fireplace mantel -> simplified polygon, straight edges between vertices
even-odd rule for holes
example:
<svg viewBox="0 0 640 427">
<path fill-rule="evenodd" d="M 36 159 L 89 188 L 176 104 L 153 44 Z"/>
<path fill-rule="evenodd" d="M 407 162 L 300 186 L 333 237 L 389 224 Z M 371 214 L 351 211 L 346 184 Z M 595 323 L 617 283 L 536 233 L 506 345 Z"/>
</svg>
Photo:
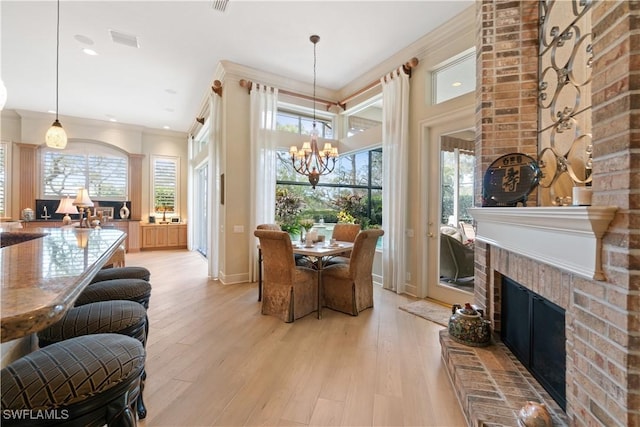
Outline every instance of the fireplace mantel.
<svg viewBox="0 0 640 427">
<path fill-rule="evenodd" d="M 607 230 L 617 208 L 609 206 L 569 206 L 567 207 L 495 207 L 469 208 L 469 212 L 477 222 L 476 239 L 494 246 L 529 257 L 590 279 L 605 280 L 601 265 L 602 237 Z"/>
</svg>

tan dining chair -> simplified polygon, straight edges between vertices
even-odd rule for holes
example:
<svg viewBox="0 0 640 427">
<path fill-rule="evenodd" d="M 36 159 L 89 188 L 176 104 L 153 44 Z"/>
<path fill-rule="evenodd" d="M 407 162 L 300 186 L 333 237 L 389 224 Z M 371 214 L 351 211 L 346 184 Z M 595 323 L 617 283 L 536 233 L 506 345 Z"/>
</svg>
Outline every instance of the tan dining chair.
<svg viewBox="0 0 640 427">
<path fill-rule="evenodd" d="M 276 316 L 288 323 L 312 313 L 318 309 L 318 274 L 316 270 L 295 264 L 290 236 L 287 232 L 257 229 L 253 234 L 259 239 L 262 256 L 263 275 L 262 292 L 262 314 Z"/>
<path fill-rule="evenodd" d="M 332 238 L 340 241 L 355 242 L 356 237 L 361 230 L 361 224 L 337 223 L 334 227 L 332 233 Z"/>
<path fill-rule="evenodd" d="M 361 224 L 337 223 L 334 227 L 331 238 L 339 241 L 354 242 L 358 234 L 361 230 Z M 326 264 L 331 265 L 341 263 L 348 263 L 350 256 L 351 252 L 346 252 L 334 257 Z"/>
<path fill-rule="evenodd" d="M 372 271 L 377 239 L 385 233 L 380 229 L 368 229 L 358 233 L 353 246 L 349 263 L 341 263 L 328 266 L 322 272 L 323 307 L 327 307 L 331 309 L 356 316 L 362 311 L 373 306 L 373 284 Z"/>
</svg>

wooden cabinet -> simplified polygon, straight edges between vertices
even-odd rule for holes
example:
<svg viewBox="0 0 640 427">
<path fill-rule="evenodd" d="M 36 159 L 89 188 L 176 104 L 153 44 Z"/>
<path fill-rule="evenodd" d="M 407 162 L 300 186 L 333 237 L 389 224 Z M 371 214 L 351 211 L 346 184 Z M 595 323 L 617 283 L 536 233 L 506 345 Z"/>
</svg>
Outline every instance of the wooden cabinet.
<svg viewBox="0 0 640 427">
<path fill-rule="evenodd" d="M 166 249 L 187 248 L 187 224 L 141 224 L 142 236 L 142 250 L 155 249 Z"/>
</svg>

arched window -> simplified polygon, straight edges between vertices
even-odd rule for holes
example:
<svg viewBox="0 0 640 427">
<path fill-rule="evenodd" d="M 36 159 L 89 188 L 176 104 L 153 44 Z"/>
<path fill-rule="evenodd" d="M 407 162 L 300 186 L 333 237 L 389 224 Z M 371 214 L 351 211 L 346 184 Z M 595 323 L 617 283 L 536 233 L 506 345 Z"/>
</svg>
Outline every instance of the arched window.
<svg viewBox="0 0 640 427">
<path fill-rule="evenodd" d="M 95 200 L 125 200 L 127 196 L 128 170 L 128 158 L 127 154 L 116 148 L 104 144 L 93 142 L 70 142 L 64 150 L 41 148 L 41 185 L 40 196 L 44 199 L 58 198 L 64 195 L 74 195 L 79 187 L 84 187 L 88 189 L 90 197 Z"/>
</svg>

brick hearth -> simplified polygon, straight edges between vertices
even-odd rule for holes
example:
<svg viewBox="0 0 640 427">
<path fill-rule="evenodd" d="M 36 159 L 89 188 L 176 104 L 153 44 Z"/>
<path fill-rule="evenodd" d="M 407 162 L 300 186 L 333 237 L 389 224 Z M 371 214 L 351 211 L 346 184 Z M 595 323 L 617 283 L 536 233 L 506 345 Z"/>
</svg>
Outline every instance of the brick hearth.
<svg viewBox="0 0 640 427">
<path fill-rule="evenodd" d="M 529 401 L 544 403 L 552 416 L 554 427 L 570 425 L 567 416 L 558 405 L 504 345 L 499 341 L 487 347 L 480 348 L 472 347 L 457 343 L 449 337 L 448 331 L 444 329 L 439 333 L 443 359 L 469 426 L 517 427 L 517 413 Z"/>
</svg>

